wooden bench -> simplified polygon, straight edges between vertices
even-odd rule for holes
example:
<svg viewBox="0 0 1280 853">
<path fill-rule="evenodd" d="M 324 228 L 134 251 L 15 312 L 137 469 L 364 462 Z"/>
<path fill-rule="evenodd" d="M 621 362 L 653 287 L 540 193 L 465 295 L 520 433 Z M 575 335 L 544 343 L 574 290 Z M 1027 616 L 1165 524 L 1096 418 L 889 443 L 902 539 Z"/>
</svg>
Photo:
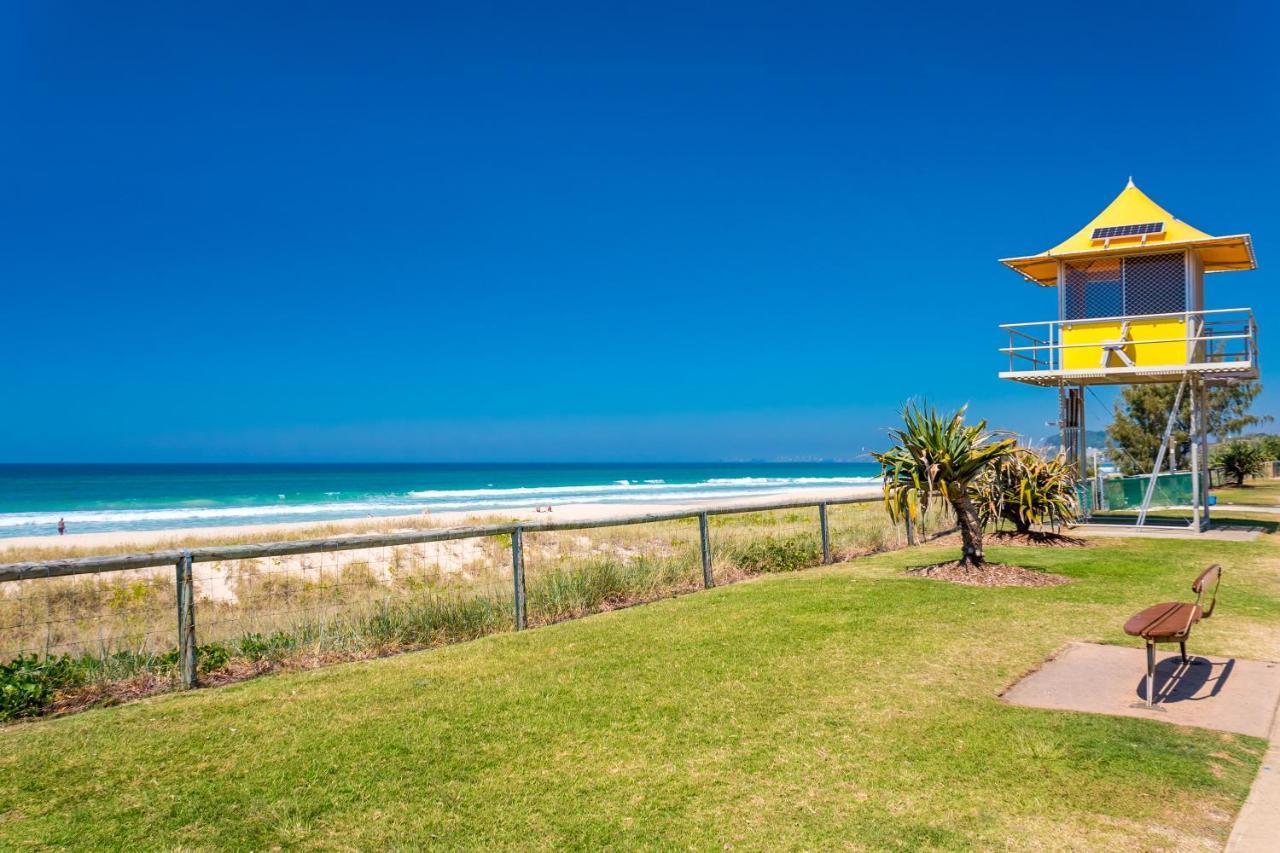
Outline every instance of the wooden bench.
<svg viewBox="0 0 1280 853">
<path fill-rule="evenodd" d="M 1146 704 L 1150 706 L 1153 701 L 1154 689 L 1155 647 L 1157 643 L 1178 643 L 1183 664 L 1189 663 L 1186 653 L 1186 643 L 1193 627 L 1199 621 L 1210 617 L 1216 604 L 1216 597 L 1222 573 L 1221 567 L 1215 564 L 1201 573 L 1192 584 L 1191 589 L 1196 595 L 1195 603 L 1164 603 L 1153 605 L 1132 616 L 1123 626 L 1127 634 L 1143 638 L 1146 642 L 1147 664 Z M 1204 589 L 1212 581 L 1213 587 L 1210 604 L 1207 609 L 1202 608 L 1201 603 Z"/>
</svg>

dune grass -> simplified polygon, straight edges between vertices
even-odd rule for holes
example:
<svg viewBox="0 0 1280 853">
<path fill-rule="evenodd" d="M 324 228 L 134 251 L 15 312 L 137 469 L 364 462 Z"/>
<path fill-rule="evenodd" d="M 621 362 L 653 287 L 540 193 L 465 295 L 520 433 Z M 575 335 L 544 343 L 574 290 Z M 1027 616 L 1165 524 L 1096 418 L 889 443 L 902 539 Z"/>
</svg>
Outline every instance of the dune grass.
<svg viewBox="0 0 1280 853">
<path fill-rule="evenodd" d="M 992 559 L 1068 575 L 1074 582 L 1053 588 L 969 588 L 901 575 L 901 568 L 944 559 L 954 548 L 928 547 L 882 554 L 827 568 L 785 574 L 433 651 L 265 678 L 0 729 L 0 846 L 263 848 L 282 847 L 750 847 L 1170 849 L 1221 844 L 1258 766 L 1262 741 L 1152 722 L 1006 706 L 997 693 L 1069 639 L 1125 642 L 1119 625 L 1137 606 L 1183 594 L 1195 569 L 1213 560 L 1227 566 L 1221 610 L 1197 634 L 1197 651 L 1257 658 L 1280 658 L 1280 547 L 1269 537 L 1253 543 L 1113 539 L 1084 549 L 989 548 Z"/>
<path fill-rule="evenodd" d="M 509 630 L 514 622 L 509 534 L 436 545 L 371 548 L 274 560 L 263 559 L 197 564 L 194 579 L 199 671 L 220 682 L 281 667 L 292 668 L 442 645 Z M 77 708 L 177 687 L 173 571 L 161 569 L 74 578 L 32 579 L 0 587 L 0 721 Z M 526 532 L 524 547 L 529 625 L 539 625 L 696 590 L 703 584 L 696 518 L 580 531 Z M 754 512 L 712 517 L 713 574 L 717 583 L 818 565 L 822 559 L 816 509 Z M 866 553 L 899 544 L 903 538 L 875 503 L 831 507 L 830 526 L 833 554 Z"/>
</svg>

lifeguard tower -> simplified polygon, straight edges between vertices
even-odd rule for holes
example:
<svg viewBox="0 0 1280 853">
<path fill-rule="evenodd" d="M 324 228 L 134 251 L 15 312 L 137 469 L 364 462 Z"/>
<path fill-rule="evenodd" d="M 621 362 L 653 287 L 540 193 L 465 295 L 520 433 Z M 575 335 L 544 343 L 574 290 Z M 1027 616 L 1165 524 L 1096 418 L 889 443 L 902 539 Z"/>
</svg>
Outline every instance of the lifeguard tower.
<svg viewBox="0 0 1280 853">
<path fill-rule="evenodd" d="M 1084 405 L 1086 386 L 1177 382 L 1176 397 L 1138 513 L 1137 524 L 1144 525 L 1183 397 L 1189 395 L 1190 477 L 1194 530 L 1208 526 L 1208 449 L 1204 406 L 1206 386 L 1256 379 L 1259 375 L 1255 320 L 1249 308 L 1207 309 L 1204 298 L 1204 274 L 1254 269 L 1256 264 L 1249 234 L 1214 237 L 1173 217 L 1129 181 L 1123 191 L 1085 227 L 1052 249 L 1035 255 L 1001 260 L 1036 285 L 1058 288 L 1057 320 L 1006 325 L 1008 369 L 998 374 L 1004 379 L 1058 389 L 1062 447 L 1079 469 L 1082 481 L 1087 479 Z"/>
</svg>

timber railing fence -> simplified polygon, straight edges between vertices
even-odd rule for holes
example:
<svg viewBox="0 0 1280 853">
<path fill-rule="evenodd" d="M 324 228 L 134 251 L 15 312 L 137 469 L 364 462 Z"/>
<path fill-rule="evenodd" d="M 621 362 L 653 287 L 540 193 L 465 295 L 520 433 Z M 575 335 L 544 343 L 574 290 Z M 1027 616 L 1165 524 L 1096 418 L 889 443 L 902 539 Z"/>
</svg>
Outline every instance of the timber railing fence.
<svg viewBox="0 0 1280 853">
<path fill-rule="evenodd" d="M 0 663 L 60 661 L 73 686 L 149 677 L 172 686 L 195 687 L 203 674 L 268 664 L 294 655 L 333 660 L 432 646 L 569 618 L 698 589 L 759 573 L 791 570 L 914 542 L 913 532 L 891 524 L 877 496 L 706 506 L 695 509 L 588 520 L 544 519 L 346 535 L 288 541 L 175 548 L 149 552 L 16 562 L 0 565 Z"/>
</svg>

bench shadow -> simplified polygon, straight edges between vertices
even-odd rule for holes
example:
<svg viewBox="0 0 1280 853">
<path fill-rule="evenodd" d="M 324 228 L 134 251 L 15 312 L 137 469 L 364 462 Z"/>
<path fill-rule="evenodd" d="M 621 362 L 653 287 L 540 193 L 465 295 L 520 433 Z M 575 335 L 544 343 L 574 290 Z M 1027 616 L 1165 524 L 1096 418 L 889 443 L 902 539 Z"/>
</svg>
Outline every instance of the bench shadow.
<svg viewBox="0 0 1280 853">
<path fill-rule="evenodd" d="M 1190 656 L 1188 663 L 1183 663 L 1179 655 L 1173 655 L 1158 662 L 1155 669 L 1155 705 L 1166 705 L 1190 701 L 1202 701 L 1217 696 L 1231 675 L 1235 665 L 1235 659 L 1230 659 L 1222 663 L 1214 663 L 1203 657 Z M 1146 702 L 1146 679 L 1144 674 L 1139 680 L 1135 693 L 1142 702 Z M 1207 686 L 1208 692 L 1202 693 Z"/>
</svg>

